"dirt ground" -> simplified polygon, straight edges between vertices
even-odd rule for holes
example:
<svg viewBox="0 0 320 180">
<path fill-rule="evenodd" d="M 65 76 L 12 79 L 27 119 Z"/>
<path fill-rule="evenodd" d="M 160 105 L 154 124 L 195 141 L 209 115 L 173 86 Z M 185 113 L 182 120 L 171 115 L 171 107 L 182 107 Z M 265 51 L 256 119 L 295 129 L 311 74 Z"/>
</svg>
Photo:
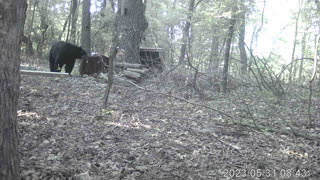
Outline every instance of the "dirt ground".
<svg viewBox="0 0 320 180">
<path fill-rule="evenodd" d="M 137 85 L 154 91 L 146 91 L 131 85 L 114 85 L 110 97 L 110 107 L 106 110 L 102 110 L 103 98 L 106 87 L 105 83 L 91 77 L 82 77 L 75 76 L 64 78 L 32 76 L 22 76 L 18 117 L 19 126 L 18 130 L 20 139 L 21 169 L 22 178 L 26 180 L 48 179 L 52 180 L 61 179 L 94 180 L 127 179 L 147 180 L 152 179 L 161 180 L 254 179 L 320 179 L 320 143 L 289 135 L 259 131 L 252 128 L 234 125 L 223 115 L 208 108 L 189 103 L 157 92 L 166 93 L 183 98 L 185 94 L 164 87 L 157 78 L 150 78 Z M 197 97 L 184 97 L 188 100 L 218 109 L 227 113 L 234 117 L 243 115 L 236 104 L 231 103 L 238 101 L 237 97 L 217 95 L 210 99 L 201 99 Z M 267 109 L 263 103 L 255 101 L 256 115 L 265 120 L 265 124 L 272 124 L 276 126 L 276 113 Z M 299 119 L 303 115 L 299 112 L 292 112 L 292 117 Z M 314 134 L 320 134 L 319 127 L 308 131 Z M 299 103 L 292 103 L 293 108 Z"/>
</svg>

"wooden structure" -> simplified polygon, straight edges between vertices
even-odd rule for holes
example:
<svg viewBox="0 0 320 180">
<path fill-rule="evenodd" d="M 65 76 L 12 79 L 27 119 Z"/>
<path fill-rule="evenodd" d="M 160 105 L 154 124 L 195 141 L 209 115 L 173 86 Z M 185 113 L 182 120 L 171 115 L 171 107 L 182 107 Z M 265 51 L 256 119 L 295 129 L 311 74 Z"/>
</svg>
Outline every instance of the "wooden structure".
<svg viewBox="0 0 320 180">
<path fill-rule="evenodd" d="M 116 63 L 116 69 L 121 69 L 122 75 L 128 79 L 135 80 L 133 81 L 139 82 L 143 77 L 149 70 L 149 68 L 155 68 L 161 71 L 164 69 L 163 55 L 164 51 L 162 48 L 149 48 L 143 47 L 145 48 L 140 48 L 139 57 L 140 55 L 140 64 L 120 63 Z"/>
<path fill-rule="evenodd" d="M 164 57 L 164 50 L 161 48 L 149 48 L 143 47 L 145 48 L 140 48 L 140 52 L 139 52 L 141 64 L 149 67 L 153 67 L 158 69 L 162 71 L 164 68 L 163 55 Z"/>
</svg>

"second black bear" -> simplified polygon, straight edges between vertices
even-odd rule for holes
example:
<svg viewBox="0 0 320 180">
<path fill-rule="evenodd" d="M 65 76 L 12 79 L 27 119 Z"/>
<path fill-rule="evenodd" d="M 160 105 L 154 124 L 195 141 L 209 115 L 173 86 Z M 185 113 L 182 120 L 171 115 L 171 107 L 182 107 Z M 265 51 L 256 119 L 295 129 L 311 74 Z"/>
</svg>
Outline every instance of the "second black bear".
<svg viewBox="0 0 320 180">
<path fill-rule="evenodd" d="M 72 71 L 74 67 L 75 61 L 77 59 L 81 59 L 82 57 L 87 55 L 87 53 L 80 47 L 66 42 L 60 41 L 56 43 L 51 47 L 49 56 L 50 70 L 52 72 L 60 72 L 64 64 L 65 66 L 65 72 L 71 74 Z"/>
</svg>

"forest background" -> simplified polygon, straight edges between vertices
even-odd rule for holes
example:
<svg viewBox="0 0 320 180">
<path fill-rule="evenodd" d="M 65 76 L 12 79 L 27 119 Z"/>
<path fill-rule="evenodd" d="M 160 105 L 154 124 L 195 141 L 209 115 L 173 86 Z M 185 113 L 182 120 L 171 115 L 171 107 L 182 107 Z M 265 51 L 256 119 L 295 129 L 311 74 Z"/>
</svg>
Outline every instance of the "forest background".
<svg viewBox="0 0 320 180">
<path fill-rule="evenodd" d="M 318 54 L 320 1 L 316 0 L 176 0 L 82 0 L 28 0 L 27 14 L 22 41 L 22 67 L 28 66 L 36 70 L 49 71 L 48 56 L 51 45 L 60 40 L 80 45 L 90 53 L 104 54 L 114 59 L 117 39 L 124 49 L 125 61 L 139 62 L 126 48 L 126 43 L 137 47 L 160 48 L 164 50 L 162 57 L 164 70 L 152 69 L 142 82 L 129 82 L 125 85 L 116 83 L 110 94 L 110 106 L 103 109 L 101 105 L 107 82 L 103 79 L 90 77 L 80 78 L 76 69 L 70 78 L 49 78 L 38 76 L 22 76 L 18 115 L 22 170 L 22 177 L 58 177 L 62 179 L 66 177 L 77 177 L 98 179 L 145 178 L 189 179 L 234 178 L 233 170 L 240 167 L 244 169 L 273 169 L 276 173 L 284 172 L 288 179 L 294 175 L 297 180 L 302 176 L 317 179 L 319 175 L 319 166 L 320 86 L 318 64 Z M 135 41 L 116 33 L 128 30 L 137 34 Z M 131 8 L 128 12 L 136 12 L 128 22 L 120 18 L 127 14 L 123 7 Z M 131 20 L 134 28 L 129 27 Z M 13 95 L 17 100 L 17 92 Z"/>
</svg>

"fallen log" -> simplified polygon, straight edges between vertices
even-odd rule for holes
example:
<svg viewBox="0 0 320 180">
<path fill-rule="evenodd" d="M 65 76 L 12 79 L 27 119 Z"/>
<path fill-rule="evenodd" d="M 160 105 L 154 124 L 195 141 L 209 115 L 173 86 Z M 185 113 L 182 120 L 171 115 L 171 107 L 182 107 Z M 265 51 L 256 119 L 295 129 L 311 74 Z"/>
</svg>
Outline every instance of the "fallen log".
<svg viewBox="0 0 320 180">
<path fill-rule="evenodd" d="M 127 71 L 135 72 L 140 74 L 144 74 L 148 72 L 148 69 L 144 68 L 142 69 L 128 68 L 127 67 Z"/>
<path fill-rule="evenodd" d="M 132 86 L 132 83 L 134 83 L 133 81 L 128 79 L 124 77 L 122 77 L 116 76 L 115 78 L 114 76 L 113 83 L 115 85 L 121 85 L 128 86 Z M 98 78 L 99 78 L 105 81 L 106 82 L 108 82 L 108 78 L 105 74 L 101 73 L 102 74 L 99 74 Z"/>
<path fill-rule="evenodd" d="M 123 74 L 126 78 L 134 80 L 138 82 L 141 80 L 142 75 L 139 73 L 126 70 L 122 72 L 124 73 Z"/>
<path fill-rule="evenodd" d="M 116 63 L 115 65 L 116 67 L 125 68 L 129 68 L 142 69 L 143 67 L 143 65 L 139 64 L 124 63 Z"/>
<path fill-rule="evenodd" d="M 70 75 L 67 73 L 52 72 L 42 71 L 36 71 L 24 70 L 20 70 L 20 74 L 23 75 L 38 75 L 48 77 L 66 77 Z"/>
</svg>

